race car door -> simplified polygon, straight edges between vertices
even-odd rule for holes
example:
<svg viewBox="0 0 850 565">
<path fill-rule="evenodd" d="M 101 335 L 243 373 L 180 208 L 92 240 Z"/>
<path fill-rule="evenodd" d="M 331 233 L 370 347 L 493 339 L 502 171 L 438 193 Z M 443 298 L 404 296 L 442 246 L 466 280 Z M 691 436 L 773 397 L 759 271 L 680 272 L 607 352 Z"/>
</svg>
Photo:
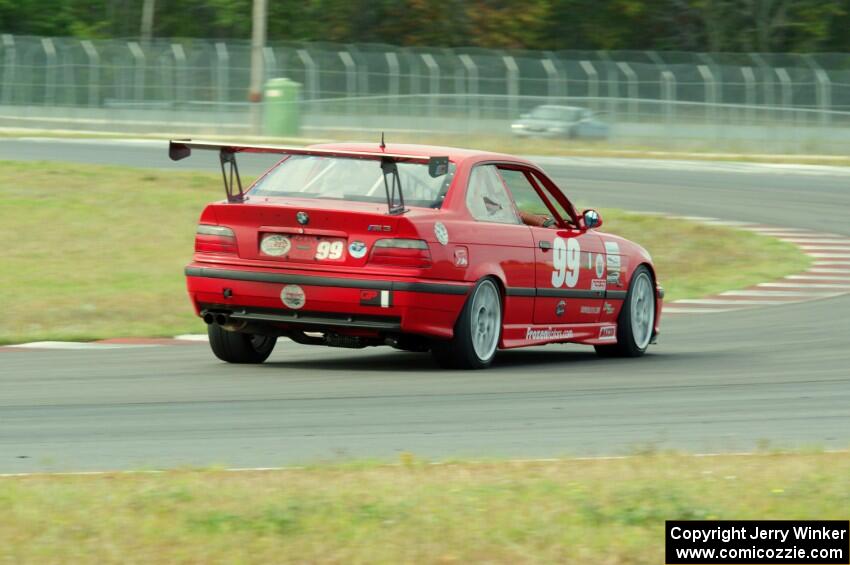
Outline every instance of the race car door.
<svg viewBox="0 0 850 565">
<path fill-rule="evenodd" d="M 567 324 L 594 323 L 598 321 L 606 290 L 604 246 L 601 237 L 592 231 L 579 228 L 575 217 L 560 204 L 550 191 L 557 188 L 550 181 L 546 182 L 534 171 L 508 166 L 500 168 L 500 172 L 512 194 L 521 217 L 532 231 L 535 248 L 535 271 L 536 293 L 533 317 L 534 324 Z"/>
</svg>

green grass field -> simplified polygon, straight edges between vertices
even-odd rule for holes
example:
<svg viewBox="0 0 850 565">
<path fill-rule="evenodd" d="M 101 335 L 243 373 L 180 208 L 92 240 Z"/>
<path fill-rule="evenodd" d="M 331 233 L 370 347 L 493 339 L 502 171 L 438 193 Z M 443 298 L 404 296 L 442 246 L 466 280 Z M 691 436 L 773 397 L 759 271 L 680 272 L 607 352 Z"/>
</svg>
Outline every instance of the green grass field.
<svg viewBox="0 0 850 565">
<path fill-rule="evenodd" d="M 183 268 L 191 257 L 195 225 L 205 203 L 222 197 L 220 175 L 57 163 L 0 162 L 0 238 L 4 243 L 0 273 L 0 291 L 3 297 L 4 320 L 0 327 L 0 343 L 53 339 L 85 340 L 121 336 L 165 336 L 204 331 L 203 324 L 195 318 L 184 289 Z M 643 244 L 652 254 L 669 299 L 702 295 L 725 289 L 737 288 L 804 269 L 809 261 L 796 247 L 775 240 L 739 231 L 603 209 L 604 228 Z"/>
<path fill-rule="evenodd" d="M 846 519 L 850 503 L 850 453 L 811 453 L 700 457 L 659 454 L 608 460 L 570 460 L 535 462 L 464 462 L 430 465 L 407 455 L 399 465 L 360 464 L 330 465 L 266 472 L 231 472 L 212 470 L 178 470 L 155 474 L 112 474 L 93 476 L 41 476 L 0 478 L 0 551 L 8 563 L 473 563 L 534 563 L 657 564 L 663 562 L 665 519 Z"/>
</svg>

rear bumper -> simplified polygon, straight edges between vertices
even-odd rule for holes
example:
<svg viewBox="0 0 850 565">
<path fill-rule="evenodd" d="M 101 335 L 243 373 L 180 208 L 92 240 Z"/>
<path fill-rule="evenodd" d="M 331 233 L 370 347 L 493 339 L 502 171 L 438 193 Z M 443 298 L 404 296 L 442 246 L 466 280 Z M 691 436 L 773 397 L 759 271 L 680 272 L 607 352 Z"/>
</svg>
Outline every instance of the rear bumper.
<svg viewBox="0 0 850 565">
<path fill-rule="evenodd" d="M 197 313 L 206 310 L 228 312 L 234 319 L 277 326 L 283 329 L 315 330 L 319 329 L 373 331 L 379 333 L 410 333 L 450 339 L 454 325 L 472 285 L 467 283 L 406 278 L 366 278 L 345 274 L 321 275 L 304 271 L 220 266 L 212 267 L 193 262 L 186 268 L 187 288 Z M 296 309 L 283 304 L 281 294 L 284 288 L 291 285 L 300 287 L 304 295 L 304 304 Z"/>
</svg>

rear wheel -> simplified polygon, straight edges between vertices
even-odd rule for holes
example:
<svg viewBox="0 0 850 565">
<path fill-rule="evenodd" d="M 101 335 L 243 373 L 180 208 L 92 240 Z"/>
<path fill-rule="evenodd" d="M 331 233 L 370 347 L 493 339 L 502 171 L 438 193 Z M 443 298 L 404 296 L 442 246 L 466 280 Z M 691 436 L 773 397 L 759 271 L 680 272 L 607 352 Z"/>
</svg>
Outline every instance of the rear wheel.
<svg viewBox="0 0 850 565">
<path fill-rule="evenodd" d="M 208 335 L 211 348 L 216 357 L 228 363 L 249 364 L 256 364 L 264 362 L 270 355 L 276 344 L 276 337 L 253 334 L 240 333 L 228 331 L 217 325 L 211 324 L 208 327 Z"/>
<path fill-rule="evenodd" d="M 502 320 L 501 309 L 501 296 L 495 283 L 489 279 L 483 279 L 475 286 L 460 315 L 454 329 L 454 337 L 450 340 L 433 343 L 432 354 L 440 365 L 447 368 L 470 369 L 480 369 L 489 366 L 494 358 L 500 337 Z"/>
<path fill-rule="evenodd" d="M 654 284 L 649 269 L 645 266 L 640 266 L 633 275 L 625 302 L 618 318 L 617 337 L 617 344 L 595 346 L 596 351 L 600 356 L 609 357 L 638 357 L 644 354 L 651 340 L 654 329 L 656 304 Z"/>
</svg>

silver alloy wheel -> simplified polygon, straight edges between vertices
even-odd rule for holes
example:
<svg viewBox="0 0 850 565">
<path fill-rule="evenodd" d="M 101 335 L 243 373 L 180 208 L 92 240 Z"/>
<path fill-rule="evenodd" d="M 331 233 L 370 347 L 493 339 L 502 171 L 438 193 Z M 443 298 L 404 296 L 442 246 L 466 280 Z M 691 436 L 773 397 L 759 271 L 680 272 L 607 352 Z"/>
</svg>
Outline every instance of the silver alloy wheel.
<svg viewBox="0 0 850 565">
<path fill-rule="evenodd" d="M 472 307 L 470 319 L 470 329 L 473 347 L 476 354 L 480 360 L 485 361 L 491 358 L 497 346 L 499 337 L 501 320 L 501 306 L 499 294 L 494 284 L 490 280 L 485 280 L 478 287 L 472 299 Z"/>
<path fill-rule="evenodd" d="M 640 272 L 634 282 L 630 303 L 630 310 L 631 328 L 635 346 L 642 350 L 648 346 L 654 328 L 655 304 L 651 278 L 646 272 Z"/>
</svg>

